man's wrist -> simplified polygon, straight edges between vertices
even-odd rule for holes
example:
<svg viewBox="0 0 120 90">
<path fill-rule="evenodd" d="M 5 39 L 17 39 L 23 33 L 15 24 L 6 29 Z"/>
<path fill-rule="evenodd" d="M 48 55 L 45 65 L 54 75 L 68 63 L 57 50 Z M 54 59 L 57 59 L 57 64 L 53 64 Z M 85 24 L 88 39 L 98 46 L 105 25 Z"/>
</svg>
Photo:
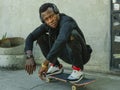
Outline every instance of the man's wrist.
<svg viewBox="0 0 120 90">
<path fill-rule="evenodd" d="M 41 64 L 43 65 L 47 67 L 48 67 L 49 63 L 49 62 L 50 61 L 46 60 Z"/>
<path fill-rule="evenodd" d="M 26 59 L 34 58 L 34 57 L 31 50 L 27 50 L 26 53 Z"/>
<path fill-rule="evenodd" d="M 35 56 L 31 55 L 26 54 L 26 59 L 35 58 L 33 57 Z"/>
<path fill-rule="evenodd" d="M 49 67 L 47 66 L 49 65 L 44 65 L 44 63 L 42 63 L 42 67 L 45 68 Z"/>
</svg>

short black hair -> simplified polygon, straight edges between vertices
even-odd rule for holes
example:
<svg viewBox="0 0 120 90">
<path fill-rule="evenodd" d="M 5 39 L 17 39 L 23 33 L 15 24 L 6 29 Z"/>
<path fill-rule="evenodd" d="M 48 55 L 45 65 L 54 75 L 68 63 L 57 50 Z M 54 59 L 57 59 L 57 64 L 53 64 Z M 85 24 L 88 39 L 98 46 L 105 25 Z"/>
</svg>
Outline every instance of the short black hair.
<svg viewBox="0 0 120 90">
<path fill-rule="evenodd" d="M 42 5 L 41 6 L 39 9 L 39 12 L 40 14 L 45 11 L 50 7 L 53 9 L 53 3 L 45 3 Z"/>
<path fill-rule="evenodd" d="M 42 22 L 44 22 L 41 16 L 41 13 L 46 11 L 48 8 L 52 8 L 54 13 L 58 14 L 59 12 L 59 11 L 56 5 L 52 3 L 45 3 L 42 5 L 41 6 L 39 9 L 39 15 Z"/>
</svg>

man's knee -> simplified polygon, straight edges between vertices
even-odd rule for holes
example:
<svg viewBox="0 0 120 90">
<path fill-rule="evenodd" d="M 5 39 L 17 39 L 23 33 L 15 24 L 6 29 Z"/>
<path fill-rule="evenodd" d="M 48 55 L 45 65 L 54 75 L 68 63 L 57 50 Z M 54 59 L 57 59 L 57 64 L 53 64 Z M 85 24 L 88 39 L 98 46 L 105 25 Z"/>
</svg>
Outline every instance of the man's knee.
<svg viewBox="0 0 120 90">
<path fill-rule="evenodd" d="M 70 38 L 70 40 L 73 40 L 79 36 L 78 32 L 75 30 L 74 29 L 71 33 Z"/>
</svg>

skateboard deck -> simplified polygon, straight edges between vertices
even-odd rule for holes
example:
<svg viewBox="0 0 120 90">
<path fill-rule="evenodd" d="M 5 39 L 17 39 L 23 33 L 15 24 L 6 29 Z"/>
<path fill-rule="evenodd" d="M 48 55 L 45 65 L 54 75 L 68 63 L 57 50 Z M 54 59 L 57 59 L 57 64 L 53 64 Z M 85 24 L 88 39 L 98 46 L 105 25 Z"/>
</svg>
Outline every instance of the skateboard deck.
<svg viewBox="0 0 120 90">
<path fill-rule="evenodd" d="M 80 81 L 76 83 L 72 83 L 67 80 L 67 77 L 71 74 L 63 73 L 62 74 L 52 75 L 48 76 L 48 79 L 47 79 L 49 83 L 51 79 L 60 80 L 58 81 L 66 82 L 67 84 L 67 82 L 71 84 L 72 84 L 72 90 L 76 90 L 78 88 L 76 87 L 84 86 L 91 83 L 95 81 L 95 79 L 93 79 L 85 78 L 85 77 Z"/>
</svg>

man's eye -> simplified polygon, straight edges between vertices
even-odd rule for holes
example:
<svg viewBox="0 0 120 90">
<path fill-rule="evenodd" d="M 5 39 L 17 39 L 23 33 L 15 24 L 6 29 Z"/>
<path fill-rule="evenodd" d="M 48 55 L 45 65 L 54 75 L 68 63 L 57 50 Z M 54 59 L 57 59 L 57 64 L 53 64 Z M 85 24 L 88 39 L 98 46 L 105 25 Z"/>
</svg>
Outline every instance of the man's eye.
<svg viewBox="0 0 120 90">
<path fill-rule="evenodd" d="M 50 18 L 45 18 L 44 21 L 48 21 L 49 19 Z"/>
<path fill-rule="evenodd" d="M 49 17 L 52 18 L 52 15 Z"/>
<path fill-rule="evenodd" d="M 55 15 L 51 15 L 50 18 L 53 18 L 54 16 Z"/>
</svg>

